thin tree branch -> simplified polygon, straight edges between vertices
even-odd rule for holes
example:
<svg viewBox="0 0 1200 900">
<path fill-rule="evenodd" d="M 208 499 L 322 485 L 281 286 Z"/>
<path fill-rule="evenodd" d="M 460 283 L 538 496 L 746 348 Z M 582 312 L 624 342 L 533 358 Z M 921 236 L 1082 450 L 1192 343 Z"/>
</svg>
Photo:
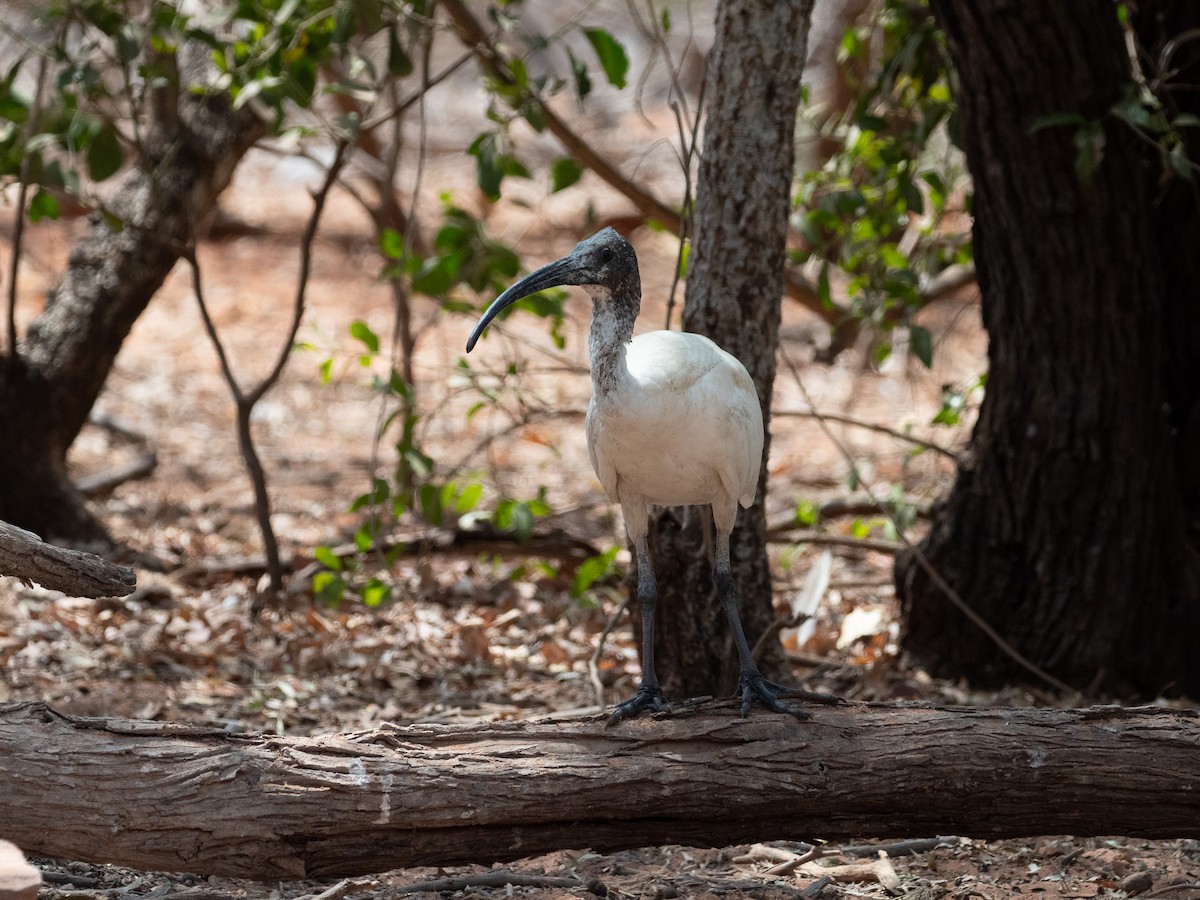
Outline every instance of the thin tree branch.
<svg viewBox="0 0 1200 900">
<path fill-rule="evenodd" d="M 869 538 L 856 538 L 851 536 L 810 531 L 793 534 L 790 528 L 781 530 L 777 526 L 767 529 L 767 540 L 774 543 L 785 541 L 790 544 L 808 543 L 813 544 L 843 546 L 868 551 L 895 555 L 906 547 L 904 542 Z"/>
<path fill-rule="evenodd" d="M 311 272 L 312 247 L 327 198 L 345 163 L 349 146 L 346 139 L 338 139 L 334 156 L 320 189 L 313 196 L 314 206 L 301 240 L 300 255 L 300 267 L 291 323 L 287 341 L 282 345 L 276 362 L 269 374 L 246 397 L 247 404 L 254 405 L 277 382 L 292 352 L 306 305 L 306 294 Z"/>
<path fill-rule="evenodd" d="M 627 592 L 616 609 L 609 618 L 597 641 L 596 646 L 589 660 L 588 667 L 590 679 L 594 689 L 597 705 L 603 708 L 605 704 L 604 688 L 599 671 L 599 662 L 608 638 L 614 629 L 630 603 L 630 596 Z"/>
<path fill-rule="evenodd" d="M 940 454 L 954 460 L 958 460 L 958 453 L 933 441 L 902 432 L 884 425 L 836 413 L 827 413 L 816 410 L 795 410 L 785 409 L 771 412 L 772 418 L 784 417 L 809 418 L 827 422 L 834 422 L 877 432 Z"/>
<path fill-rule="evenodd" d="M 22 155 L 19 176 L 18 198 L 16 204 L 10 264 L 10 280 L 8 296 L 8 340 L 10 361 L 16 361 L 18 354 L 18 340 L 16 324 L 16 309 L 18 290 L 19 268 L 22 252 L 27 206 L 30 159 L 27 146 L 36 133 L 40 117 L 42 98 L 48 67 L 49 53 L 40 52 L 34 94 L 30 104 L 29 117 L 24 127 Z"/>
<path fill-rule="evenodd" d="M 253 440 L 251 418 L 254 406 L 278 381 L 293 349 L 305 308 L 306 295 L 311 269 L 312 247 L 326 200 L 344 164 L 349 144 L 346 139 L 338 139 L 335 155 L 321 187 L 314 195 L 314 206 L 301 240 L 298 284 L 288 336 L 271 370 L 255 387 L 246 392 L 240 386 L 205 300 L 199 263 L 194 242 L 180 251 L 191 268 L 193 286 L 205 330 L 215 349 L 221 370 L 235 403 L 237 431 L 240 451 L 254 490 L 256 517 L 262 537 L 271 592 L 278 594 L 283 590 L 283 570 L 277 538 L 270 520 L 270 500 L 265 471 Z"/>
</svg>

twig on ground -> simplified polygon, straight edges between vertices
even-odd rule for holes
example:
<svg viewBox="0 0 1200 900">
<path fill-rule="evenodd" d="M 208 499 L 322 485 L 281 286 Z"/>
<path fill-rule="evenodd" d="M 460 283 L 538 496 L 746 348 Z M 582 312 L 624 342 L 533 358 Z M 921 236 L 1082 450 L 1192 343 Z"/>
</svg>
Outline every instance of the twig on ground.
<svg viewBox="0 0 1200 900">
<path fill-rule="evenodd" d="M 76 483 L 76 488 L 87 497 L 92 498 L 109 493 L 125 482 L 149 476 L 157 467 L 157 456 L 154 450 L 146 450 L 133 459 L 111 467 L 101 472 L 80 478 Z"/>
<path fill-rule="evenodd" d="M 608 891 L 603 882 L 595 879 L 586 879 L 570 876 L 547 876 L 518 874 L 508 871 L 496 871 L 474 876 L 451 876 L 384 889 L 380 892 L 381 896 L 401 895 L 427 892 L 460 891 L 475 887 L 485 887 L 504 888 L 510 885 L 514 887 L 583 888 L 597 896 L 607 896 Z"/>
<path fill-rule="evenodd" d="M 305 894 L 295 900 L 339 900 L 353 893 L 365 891 L 378 892 L 380 886 L 378 880 L 371 878 L 345 878 L 325 890 L 315 894 Z"/>
<path fill-rule="evenodd" d="M 802 891 L 800 895 L 805 900 L 815 900 L 824 890 L 828 886 L 832 883 L 833 879 L 826 876 L 819 879 L 811 884 Z"/>
<path fill-rule="evenodd" d="M 776 876 L 789 874 L 799 867 L 807 863 L 815 861 L 831 853 L 824 848 L 815 846 L 803 854 L 795 855 L 793 859 L 783 861 L 767 870 L 763 874 L 769 876 Z"/>
<path fill-rule="evenodd" d="M 883 513 L 890 509 L 894 509 L 896 505 L 889 500 L 882 503 L 872 499 L 839 498 L 823 503 L 817 511 L 818 519 L 838 518 L 845 516 L 859 516 Z M 931 513 L 929 507 L 916 504 L 905 499 L 902 504 L 912 509 L 917 519 L 928 519 Z"/>
<path fill-rule="evenodd" d="M 841 855 L 856 857 L 872 857 L 881 852 L 887 853 L 892 858 L 926 852 L 942 847 L 952 847 L 957 845 L 960 839 L 955 836 L 947 836 L 943 835 L 931 838 L 913 839 L 883 844 L 854 845 L 842 848 L 838 851 Z"/>
<path fill-rule="evenodd" d="M 813 845 L 804 843 L 797 845 L 803 848 L 800 852 L 776 847 L 762 843 L 753 843 L 746 852 L 735 857 L 730 861 L 735 864 L 746 864 L 766 861 L 770 862 L 783 863 L 795 860 L 817 848 Z"/>
<path fill-rule="evenodd" d="M 1143 900 L 1152 900 L 1152 898 L 1162 897 L 1174 892 L 1189 890 L 1200 891 L 1200 882 L 1192 882 L 1181 884 L 1169 885 L 1147 894 L 1142 895 Z"/>
</svg>

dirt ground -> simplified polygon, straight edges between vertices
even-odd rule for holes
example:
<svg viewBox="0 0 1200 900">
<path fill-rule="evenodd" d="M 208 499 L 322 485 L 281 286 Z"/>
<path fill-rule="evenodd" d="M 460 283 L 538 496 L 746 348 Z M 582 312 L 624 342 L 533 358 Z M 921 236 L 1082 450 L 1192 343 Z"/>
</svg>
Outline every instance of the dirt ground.
<svg viewBox="0 0 1200 900">
<path fill-rule="evenodd" d="M 183 269 L 179 269 L 137 325 L 72 456 L 78 475 L 96 474 L 150 446 L 157 456 L 153 472 L 96 500 L 114 535 L 135 551 L 140 587 L 130 598 L 85 602 L 0 578 L 0 700 L 43 699 L 64 712 L 174 720 L 291 734 L 370 728 L 379 722 L 459 722 L 597 710 L 634 690 L 638 658 L 626 620 L 614 628 L 597 662 L 604 693 L 598 697 L 587 665 L 620 598 L 621 579 L 608 579 L 580 603 L 569 592 L 578 557 L 558 550 L 563 536 L 599 551 L 622 542 L 619 515 L 607 504 L 586 460 L 581 417 L 589 392 L 585 354 L 586 301 L 571 298 L 564 350 L 554 352 L 540 321 L 513 318 L 470 359 L 487 383 L 498 384 L 510 359 L 529 359 L 532 371 L 497 409 L 466 417 L 477 397 L 457 366 L 472 317 L 439 314 L 431 301 L 417 299 L 420 439 L 441 473 L 475 473 L 489 485 L 482 506 L 544 489 L 553 514 L 538 523 L 534 541 L 402 554 L 391 566 L 370 560 L 367 569 L 392 585 L 397 601 L 372 609 L 351 598 L 333 609 L 316 603 L 302 578 L 286 601 L 254 621 L 247 611 L 262 578 L 252 493 L 237 451 L 230 402 Z M 519 885 L 484 867 L 398 871 L 346 882 L 261 884 L 41 859 L 49 897 L 391 897 L 424 887 L 457 897 L 582 897 L 604 888 L 620 897 L 1102 897 L 1143 896 L 1200 897 L 1200 843 L 1052 837 L 993 843 L 956 839 L 889 847 L 887 865 L 836 883 L 811 872 L 770 874 L 792 844 L 705 850 L 666 846 L 609 855 L 567 851 L 505 867 Z M 772 549 L 779 613 L 785 617 L 826 551 L 832 568 L 813 623 L 782 632 L 799 682 L 861 700 L 911 699 L 1004 704 L 1053 703 L 1053 698 L 1020 689 L 986 697 L 905 668 L 896 650 L 897 625 L 888 554 L 849 546 L 797 541 L 792 526 L 797 503 L 866 498 L 863 487 L 850 488 L 850 455 L 864 484 L 881 497 L 896 489 L 923 507 L 950 484 L 952 463 L 895 437 L 838 422 L 825 433 L 788 368 L 782 365 L 776 391 L 769 519 L 780 526 Z M 273 521 L 295 570 L 310 562 L 313 547 L 347 542 L 360 521 L 347 504 L 393 463 L 389 439 L 373 447 L 372 434 L 388 409 L 374 392 L 347 329 L 356 318 L 389 335 L 392 311 L 366 218 L 347 196 L 335 197 L 316 255 L 308 314 L 283 382 L 259 405 L 254 422 L 274 501 Z M 224 213 L 248 226 L 202 247 L 207 297 L 243 384 L 262 374 L 279 350 L 295 288 L 297 236 L 307 211 L 303 172 L 284 172 L 261 156 L 243 169 Z M 930 426 L 944 385 L 964 385 L 984 370 L 985 339 L 971 290 L 928 310 L 925 321 L 939 338 L 933 371 L 902 354 L 876 368 L 851 351 L 829 366 L 814 362 L 823 328 L 794 303 L 785 308 L 782 352 L 795 361 L 808 396 L 823 410 L 959 447 L 967 429 Z M 505 206 L 490 225 L 532 264 L 560 254 L 590 229 L 574 195 Z M 21 319 L 34 315 L 82 221 L 36 228 L 23 273 Z M 643 229 L 635 232 L 647 297 L 640 328 L 662 327 L 674 251 L 670 238 Z M 434 162 L 429 184 L 458 184 L 456 201 L 482 211 L 481 200 L 463 184 L 462 160 Z M 829 536 L 883 535 L 870 515 L 826 521 Z M 874 858 L 873 849 L 833 847 L 819 865 Z M 597 207 L 600 218 L 629 212 L 612 198 Z M 333 359 L 329 384 L 320 375 L 326 359 Z M 427 530 L 405 521 L 404 536 Z"/>
</svg>

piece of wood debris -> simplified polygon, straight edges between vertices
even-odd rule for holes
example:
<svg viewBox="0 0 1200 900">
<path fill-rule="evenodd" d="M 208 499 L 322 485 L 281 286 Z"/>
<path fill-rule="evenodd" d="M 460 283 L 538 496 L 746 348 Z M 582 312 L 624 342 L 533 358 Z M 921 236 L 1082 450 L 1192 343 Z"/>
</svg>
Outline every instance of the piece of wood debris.
<svg viewBox="0 0 1200 900">
<path fill-rule="evenodd" d="M 0 839 L 0 900 L 37 900 L 42 881 L 41 874 L 39 870 L 27 862 L 21 850 L 14 843 Z"/>
</svg>

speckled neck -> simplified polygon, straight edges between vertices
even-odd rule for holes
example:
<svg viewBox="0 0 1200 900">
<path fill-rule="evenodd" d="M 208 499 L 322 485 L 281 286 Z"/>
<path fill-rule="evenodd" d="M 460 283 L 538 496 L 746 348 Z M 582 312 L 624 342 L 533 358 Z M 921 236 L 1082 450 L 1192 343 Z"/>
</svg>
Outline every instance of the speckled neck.
<svg viewBox="0 0 1200 900">
<path fill-rule="evenodd" d="M 597 397 L 607 396 L 619 385 L 623 377 L 627 375 L 626 352 L 633 335 L 634 326 L 640 307 L 640 287 L 634 275 L 634 282 L 623 285 L 614 291 L 602 286 L 590 286 L 586 288 L 592 300 L 593 310 L 589 334 L 589 351 L 593 389 Z"/>
</svg>

